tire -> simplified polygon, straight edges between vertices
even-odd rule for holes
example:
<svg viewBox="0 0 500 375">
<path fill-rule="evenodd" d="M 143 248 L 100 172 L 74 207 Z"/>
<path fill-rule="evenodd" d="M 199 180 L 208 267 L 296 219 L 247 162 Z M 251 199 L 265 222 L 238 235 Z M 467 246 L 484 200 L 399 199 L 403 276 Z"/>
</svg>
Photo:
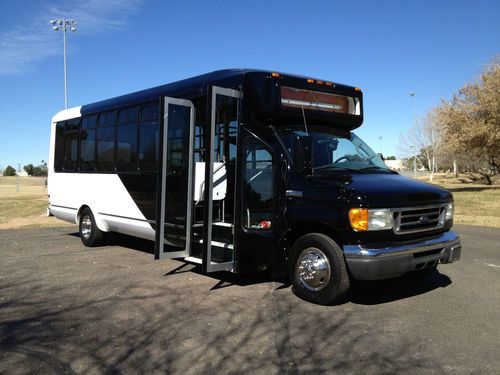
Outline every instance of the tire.
<svg viewBox="0 0 500 375">
<path fill-rule="evenodd" d="M 343 252 L 339 246 L 329 237 L 323 234 L 313 233 L 300 237 L 295 243 L 292 248 L 289 260 L 289 273 L 293 287 L 293 291 L 298 297 L 311 302 L 322 305 L 329 305 L 337 303 L 343 298 L 349 289 L 350 283 Z M 309 263 L 309 268 L 303 268 L 308 266 Z"/>
<path fill-rule="evenodd" d="M 79 227 L 80 237 L 83 244 L 87 247 L 93 247 L 101 245 L 104 239 L 104 233 L 97 227 L 95 219 L 90 208 L 87 207 L 82 210 L 80 217 L 79 223 Z"/>
</svg>

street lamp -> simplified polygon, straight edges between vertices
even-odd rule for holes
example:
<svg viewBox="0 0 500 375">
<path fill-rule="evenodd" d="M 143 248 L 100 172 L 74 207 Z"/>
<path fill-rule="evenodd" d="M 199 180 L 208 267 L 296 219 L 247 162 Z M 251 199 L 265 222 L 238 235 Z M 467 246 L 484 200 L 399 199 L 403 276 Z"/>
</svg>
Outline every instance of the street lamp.
<svg viewBox="0 0 500 375">
<path fill-rule="evenodd" d="M 413 124 L 417 123 L 416 122 L 416 114 L 415 97 L 415 93 L 414 91 L 410 91 L 409 94 L 412 98 L 413 116 Z M 416 178 L 416 151 L 415 149 L 415 154 L 413 155 L 414 173 L 414 178 Z M 413 149 L 413 146 L 410 146 L 411 149 Z"/>
<path fill-rule="evenodd" d="M 54 31 L 63 31 L 64 57 L 64 81 L 65 103 L 66 110 L 68 107 L 67 82 L 67 74 L 66 41 L 66 33 L 68 29 L 73 32 L 76 32 L 77 28 L 76 27 L 77 24 L 75 20 L 71 19 L 55 19 L 50 21 L 50 24 L 54 27 L 52 27 Z"/>
</svg>

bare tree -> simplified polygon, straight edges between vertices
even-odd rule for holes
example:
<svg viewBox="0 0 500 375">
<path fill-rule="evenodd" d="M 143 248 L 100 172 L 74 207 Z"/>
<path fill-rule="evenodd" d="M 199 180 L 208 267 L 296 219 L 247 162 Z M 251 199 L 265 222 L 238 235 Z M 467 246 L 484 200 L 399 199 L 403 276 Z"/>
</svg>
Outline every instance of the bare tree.
<svg viewBox="0 0 500 375">
<path fill-rule="evenodd" d="M 442 142 L 443 136 L 443 126 L 439 123 L 434 109 L 425 116 L 416 120 L 406 136 L 400 136 L 400 150 L 407 156 L 416 157 L 420 153 L 424 155 L 426 159 L 426 164 L 430 173 L 430 181 L 433 181 L 433 175 L 437 170 L 437 162 L 438 152 Z M 419 160 L 423 166 L 425 164 Z"/>
</svg>

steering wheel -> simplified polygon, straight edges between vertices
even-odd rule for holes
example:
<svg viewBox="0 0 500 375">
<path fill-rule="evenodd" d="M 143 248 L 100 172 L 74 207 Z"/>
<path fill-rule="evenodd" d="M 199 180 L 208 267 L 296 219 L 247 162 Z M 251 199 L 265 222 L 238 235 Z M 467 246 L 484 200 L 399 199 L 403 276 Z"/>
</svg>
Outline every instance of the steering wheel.
<svg viewBox="0 0 500 375">
<path fill-rule="evenodd" d="M 335 160 L 332 164 L 336 164 L 336 163 L 340 162 L 340 161 L 345 159 L 346 162 L 352 161 L 351 160 L 349 156 L 343 156 Z"/>
</svg>

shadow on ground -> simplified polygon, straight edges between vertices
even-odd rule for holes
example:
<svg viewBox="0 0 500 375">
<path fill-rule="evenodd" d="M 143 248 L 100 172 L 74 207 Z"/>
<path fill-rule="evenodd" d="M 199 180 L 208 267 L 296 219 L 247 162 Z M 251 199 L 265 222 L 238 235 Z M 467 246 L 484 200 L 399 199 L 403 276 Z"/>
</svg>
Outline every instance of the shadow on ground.
<svg viewBox="0 0 500 375">
<path fill-rule="evenodd" d="M 385 280 L 375 281 L 355 281 L 349 294 L 348 300 L 353 303 L 367 305 L 374 305 L 391 302 L 427 293 L 439 288 L 444 288 L 452 284 L 451 279 L 447 276 L 435 269 L 424 273 L 416 272 L 399 277 Z"/>
<path fill-rule="evenodd" d="M 69 280 L 58 285 L 50 285 L 46 280 L 29 278 L 3 283 L 0 288 L 0 294 L 5 297 L 0 306 L 0 360 L 4 369 L 14 369 L 62 374 L 83 373 L 159 372 L 206 373 L 328 373 L 335 371 L 354 373 L 404 373 L 440 369 L 433 359 L 422 355 L 418 349 L 419 344 L 410 342 L 383 331 L 382 327 L 363 328 L 360 322 L 336 307 L 321 307 L 306 303 L 285 292 L 278 295 L 273 288 L 259 296 L 220 295 L 220 290 L 201 290 L 189 285 L 185 288 L 161 283 L 154 285 L 142 285 L 133 279 L 124 280 L 117 275 L 107 275 L 83 284 Z M 191 295 L 185 293 L 191 287 Z"/>
</svg>

